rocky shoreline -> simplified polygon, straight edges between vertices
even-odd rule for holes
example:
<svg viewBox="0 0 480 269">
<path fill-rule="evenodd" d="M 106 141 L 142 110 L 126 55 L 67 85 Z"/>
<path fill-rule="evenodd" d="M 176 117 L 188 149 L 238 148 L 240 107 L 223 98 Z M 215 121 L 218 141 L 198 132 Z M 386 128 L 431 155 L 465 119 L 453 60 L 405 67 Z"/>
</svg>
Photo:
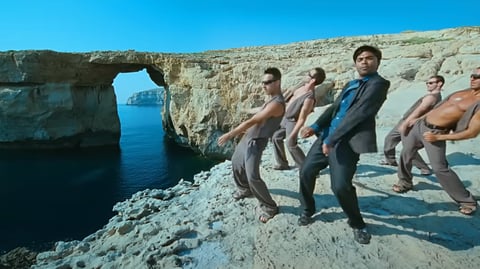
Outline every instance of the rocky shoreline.
<svg viewBox="0 0 480 269">
<path fill-rule="evenodd" d="M 296 225 L 299 212 L 298 191 L 298 170 L 278 171 L 272 169 L 272 147 L 268 146 L 262 159 L 261 172 L 274 198 L 280 206 L 280 213 L 266 224 L 259 223 L 254 213 L 257 203 L 255 199 L 236 201 L 230 196 L 235 189 L 232 178 L 230 160 L 214 166 L 211 170 L 197 174 L 192 182 L 181 181 L 177 186 L 164 190 L 145 190 L 134 194 L 131 198 L 116 204 L 113 209 L 117 213 L 103 228 L 81 240 L 69 242 L 57 242 L 53 250 L 39 253 L 32 268 L 268 268 L 348 268 L 477 268 L 480 263 L 480 241 L 478 216 L 465 216 L 458 213 L 455 205 L 437 183 L 434 176 L 420 178 L 416 170 L 415 191 L 400 195 L 389 190 L 396 179 L 396 170 L 378 164 L 382 154 L 370 154 L 362 155 L 354 182 L 356 186 L 361 208 L 373 237 L 370 245 L 359 245 L 354 242 L 343 213 L 330 190 L 328 169 L 321 172 L 315 193 L 318 211 L 315 217 L 315 222 L 306 227 Z M 452 165 L 471 191 L 480 190 L 480 184 L 472 173 L 477 170 L 480 160 L 478 152 L 465 150 L 474 148 L 475 139 L 449 145 L 449 154 Z M 313 141 L 308 139 L 301 142 L 300 146 L 307 150 Z M 379 128 L 379 139 L 390 129 L 385 126 Z"/>
<path fill-rule="evenodd" d="M 480 224 L 477 213 L 472 216 L 461 215 L 455 205 L 437 182 L 435 176 L 422 177 L 415 171 L 414 190 L 404 194 L 394 193 L 390 188 L 396 180 L 396 169 L 377 164 L 383 157 L 381 153 L 362 155 L 354 179 L 361 210 L 373 237 L 370 245 L 359 245 L 354 242 L 344 215 L 330 189 L 328 168 L 320 173 L 315 192 L 316 206 L 319 210 L 314 216 L 315 222 L 305 227 L 297 226 L 297 220 L 300 212 L 298 197 L 298 170 L 279 171 L 273 170 L 272 148 L 269 144 L 262 158 L 261 173 L 280 209 L 280 213 L 264 225 L 255 216 L 256 199 L 234 200 L 231 196 L 235 189 L 229 160 L 219 164 L 208 171 L 197 174 L 192 182 L 182 181 L 174 187 L 164 190 L 144 190 L 115 205 L 113 209 L 117 213 L 103 228 L 81 240 L 66 242 L 57 242 L 53 250 L 38 253 L 31 268 L 283 268 L 477 268 L 480 263 Z M 430 41 L 412 36 L 410 47 L 391 36 L 392 45 L 384 43 L 386 57 L 378 71 L 392 82 L 391 91 L 378 116 L 377 127 L 377 142 L 381 151 L 384 136 L 395 124 L 405 110 L 420 96 L 424 94 L 424 79 L 433 74 L 446 75 L 445 97 L 453 91 L 467 88 L 470 69 L 480 65 L 480 54 L 475 43 L 479 34 L 478 28 L 471 28 L 453 41 L 454 31 L 432 32 L 438 39 L 433 47 Z M 231 109 L 229 118 L 220 125 L 215 117 L 210 118 L 193 109 L 218 107 L 219 101 L 211 96 L 230 96 L 232 85 L 208 84 L 196 85 L 197 70 L 189 74 L 197 88 L 222 90 L 191 91 L 191 95 L 185 96 L 183 87 L 170 87 L 171 93 L 177 93 L 172 116 L 177 124 L 184 124 L 199 133 L 210 126 L 232 125 L 243 116 L 238 114 L 244 107 L 231 107 L 232 104 L 253 104 L 262 100 L 259 96 L 242 88 L 257 84 L 250 76 L 244 79 L 243 74 L 259 73 L 262 67 L 232 62 L 228 65 L 235 66 L 235 72 L 228 73 L 230 69 L 204 74 L 209 79 L 223 73 L 244 82 L 235 92 L 251 99 L 228 99 L 222 109 Z M 327 75 L 336 74 L 335 83 L 352 78 L 350 54 L 344 47 L 365 40 L 357 38 L 345 38 L 336 50 L 342 51 L 341 57 L 329 50 L 318 50 L 312 59 L 299 58 L 292 62 L 297 55 L 286 53 L 295 46 L 305 46 L 314 42 L 281 46 L 285 57 L 268 63 L 290 68 L 285 80 L 290 82 L 313 65 L 321 64 L 327 68 Z M 480 184 L 478 177 L 480 162 L 479 138 L 447 144 L 448 161 L 470 191 L 479 196 Z M 213 142 L 219 136 L 215 133 L 188 140 L 193 144 L 213 146 L 200 152 L 218 152 Z M 16 249 L 17 262 L 30 261 L 33 254 L 23 249 Z M 314 140 L 305 138 L 300 144 L 306 152 Z M 199 124 L 194 116 L 211 120 L 209 124 Z M 3 259 L 10 261 L 5 255 L 0 258 L 0 268 L 8 268 Z M 308 118 L 315 119 L 323 108 L 316 108 L 315 113 Z M 336 40 L 325 40 L 325 46 Z M 186 132 L 193 137 L 196 132 Z"/>
</svg>

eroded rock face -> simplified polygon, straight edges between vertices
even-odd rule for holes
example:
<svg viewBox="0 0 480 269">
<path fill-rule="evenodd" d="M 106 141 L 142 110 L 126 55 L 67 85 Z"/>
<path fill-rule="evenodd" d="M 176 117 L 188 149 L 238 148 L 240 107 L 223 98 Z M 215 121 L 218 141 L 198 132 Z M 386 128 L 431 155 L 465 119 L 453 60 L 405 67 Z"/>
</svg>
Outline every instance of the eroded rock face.
<svg viewBox="0 0 480 269">
<path fill-rule="evenodd" d="M 234 142 L 220 149 L 216 144 L 216 138 L 248 117 L 247 110 L 262 105 L 266 97 L 259 86 L 264 69 L 271 66 L 279 67 L 283 74 L 282 85 L 285 89 L 297 85 L 309 69 L 319 66 L 325 69 L 328 79 L 316 89 L 320 105 L 330 102 L 335 93 L 348 81 L 356 77 L 351 54 L 357 47 L 364 44 L 375 45 L 383 51 L 383 57 L 379 72 L 392 82 L 390 92 L 408 85 L 422 82 L 432 75 L 439 74 L 446 78 L 446 87 L 468 87 L 468 75 L 475 67 L 480 66 L 480 27 L 468 27 L 437 31 L 413 32 L 390 35 L 376 35 L 318 40 L 275 46 L 251 47 L 191 54 L 171 54 L 128 51 L 79 53 L 61 53 L 49 51 L 16 51 L 0 52 L 0 144 L 4 146 L 36 146 L 44 144 L 59 146 L 88 146 L 102 144 L 118 144 L 120 134 L 112 83 L 118 73 L 139 71 L 146 68 L 153 82 L 165 88 L 165 101 L 163 109 L 163 118 L 165 131 L 179 143 L 211 157 L 229 157 L 234 147 Z"/>
<path fill-rule="evenodd" d="M 12 250 L 7 253 L 0 256 L 0 269 L 4 269 L 8 268 L 12 269 L 29 268 L 35 263 L 36 259 L 37 253 L 28 249 L 23 247 L 19 247 Z"/>
<path fill-rule="evenodd" d="M 119 140 L 119 120 L 117 114 L 115 95 L 111 85 L 78 86 L 67 83 L 48 83 L 33 85 L 17 85 L 1 86 L 0 91 L 0 108 L 2 119 L 0 126 L 0 139 L 2 147 L 42 148 L 99 146 L 106 145 L 116 145 Z"/>
<path fill-rule="evenodd" d="M 150 68 L 148 64 L 139 64 L 135 63 L 123 64 L 121 56 L 116 58 L 118 62 L 114 64 L 95 63 L 97 57 L 95 53 L 76 54 L 70 53 L 61 53 L 50 51 L 9 51 L 0 53 L 0 147 L 7 148 L 48 148 L 83 147 L 118 145 L 120 136 L 120 126 L 117 110 L 116 98 L 112 84 L 114 79 L 118 73 L 138 71 L 146 68 Z M 125 52 L 121 55 L 128 58 L 129 52 Z M 104 57 L 109 54 L 103 53 Z"/>
</svg>

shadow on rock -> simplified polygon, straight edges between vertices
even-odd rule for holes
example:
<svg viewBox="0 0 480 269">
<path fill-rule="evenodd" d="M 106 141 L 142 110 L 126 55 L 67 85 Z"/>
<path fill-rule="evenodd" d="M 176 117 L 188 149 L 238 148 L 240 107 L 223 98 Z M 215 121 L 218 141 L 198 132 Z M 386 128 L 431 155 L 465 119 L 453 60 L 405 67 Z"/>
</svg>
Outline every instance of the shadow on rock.
<svg viewBox="0 0 480 269">
<path fill-rule="evenodd" d="M 427 241 L 444 247 L 453 251 L 457 251 L 470 249 L 480 245 L 480 233 L 478 233 L 478 227 L 474 227 L 473 223 L 473 219 L 467 219 L 463 217 L 442 216 L 430 215 L 426 216 L 408 217 L 399 219 L 397 218 L 385 218 L 373 215 L 368 215 L 367 217 L 389 225 L 369 224 L 369 229 L 371 233 L 378 236 L 395 234 L 400 235 L 407 235 L 418 239 Z M 399 226 L 403 228 L 395 228 Z"/>
</svg>

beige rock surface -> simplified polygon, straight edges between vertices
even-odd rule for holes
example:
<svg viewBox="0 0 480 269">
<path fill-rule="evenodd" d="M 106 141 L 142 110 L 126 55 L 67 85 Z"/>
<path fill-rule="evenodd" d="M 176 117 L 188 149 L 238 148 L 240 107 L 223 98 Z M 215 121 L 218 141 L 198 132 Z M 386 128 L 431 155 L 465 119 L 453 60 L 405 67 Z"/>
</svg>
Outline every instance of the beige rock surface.
<svg viewBox="0 0 480 269">
<path fill-rule="evenodd" d="M 143 195 L 138 195 L 117 208 L 123 208 L 121 216 L 115 217 L 100 231 L 78 243 L 58 243 L 56 251 L 38 254 L 36 268 L 53 268 L 52 266 L 69 266 L 79 268 L 78 263 L 88 268 L 141 268 L 375 268 L 477 268 L 480 261 L 480 240 L 478 215 L 469 217 L 459 214 L 455 206 L 433 177 L 423 178 L 415 177 L 416 191 L 400 195 L 389 190 L 395 179 L 394 170 L 376 164 L 380 156 L 372 155 L 362 157 L 355 180 L 362 212 L 373 236 L 371 244 L 362 246 L 354 242 L 344 216 L 329 188 L 328 171 L 324 171 L 317 182 L 315 194 L 318 211 L 314 223 L 305 227 L 298 226 L 298 170 L 281 172 L 271 169 L 271 155 L 267 154 L 264 159 L 261 172 L 280 208 L 280 213 L 266 224 L 259 223 L 254 213 L 256 200 L 235 201 L 230 197 L 234 189 L 228 160 L 212 169 L 211 174 L 204 174 L 197 184 L 177 193 L 171 200 L 163 201 L 152 198 L 159 196 L 148 192 Z M 449 156 L 454 168 L 465 181 L 470 190 L 478 192 L 480 186 L 473 170 L 478 168 L 480 158 L 461 152 L 452 152 Z"/>
<path fill-rule="evenodd" d="M 273 170 L 273 150 L 270 143 L 262 156 L 261 174 L 280 209 L 280 213 L 265 224 L 260 223 L 254 212 L 258 202 L 254 199 L 235 201 L 230 195 L 235 191 L 230 160 L 220 163 L 209 171 L 196 175 L 194 184 L 183 182 L 168 190 L 147 190 L 137 193 L 130 199 L 117 204 L 114 208 L 119 214 L 111 219 L 104 228 L 80 241 L 58 243 L 54 251 L 38 254 L 35 268 L 98 268 L 207 268 L 234 268 L 249 269 L 292 268 L 299 269 L 322 268 L 426 268 L 477 268 L 480 263 L 480 224 L 478 211 L 474 216 L 464 216 L 458 212 L 458 207 L 441 188 L 434 176 L 422 177 L 414 170 L 414 190 L 405 194 L 397 194 L 391 191 L 392 184 L 396 182 L 396 169 L 377 164 L 383 157 L 381 153 L 366 154 L 361 157 L 354 180 L 362 213 L 373 236 L 370 245 L 361 245 L 356 243 L 343 213 L 330 189 L 328 168 L 321 172 L 318 178 L 315 193 L 317 212 L 314 216 L 315 222 L 307 226 L 297 226 L 297 220 L 300 213 L 298 197 L 298 170 L 281 171 Z M 477 139 L 447 144 L 447 158 L 466 186 L 476 197 L 480 196 L 480 182 L 477 177 L 480 170 L 480 151 Z M 423 83 L 417 87 L 401 89 L 409 94 L 390 93 L 389 100 L 379 113 L 380 124 L 377 128 L 378 142 L 381 152 L 383 138 L 396 122 L 390 115 L 391 109 L 400 112 L 404 105 L 413 103 L 426 89 Z M 301 140 L 300 146 L 307 151 L 314 139 Z M 313 121 L 324 108 L 320 107 L 308 118 Z M 464 78 L 462 85 L 468 85 Z"/>
<path fill-rule="evenodd" d="M 395 169 L 377 164 L 382 157 L 380 153 L 362 155 L 354 181 L 359 198 L 360 207 L 373 237 L 370 245 L 360 245 L 354 242 L 344 215 L 330 189 L 328 168 L 320 173 L 315 192 L 317 210 L 314 223 L 305 227 L 298 226 L 297 221 L 300 211 L 298 197 L 298 170 L 278 171 L 272 169 L 272 149 L 269 145 L 262 159 L 261 173 L 280 209 L 280 213 L 266 224 L 260 223 L 253 212 L 257 204 L 255 198 L 236 202 L 231 198 L 234 188 L 230 162 L 226 161 L 195 177 L 195 183 L 182 182 L 169 190 L 145 190 L 114 206 L 117 214 L 102 229 L 80 241 L 57 242 L 55 250 L 38 254 L 34 268 L 304 268 L 477 268 L 480 262 L 480 224 L 478 211 L 474 216 L 460 215 L 457 207 L 441 188 L 434 176 L 422 177 L 414 175 L 415 190 L 404 194 L 397 194 L 391 191 L 391 186 L 396 180 Z M 212 144 L 214 134 L 221 131 L 212 125 L 227 127 L 240 121 L 243 116 L 240 112 L 244 108 L 257 105 L 264 97 L 256 87 L 259 81 L 257 76 L 265 66 L 278 65 L 284 70 L 285 81 L 296 81 L 301 74 L 313 65 L 322 64 L 337 86 L 355 76 L 351 64 L 351 52 L 360 43 L 380 44 L 385 56 L 379 71 L 393 82 L 391 91 L 378 116 L 377 136 L 380 152 L 383 138 L 407 107 L 425 92 L 424 80 L 434 71 L 446 77 L 445 95 L 452 91 L 468 87 L 468 73 L 480 63 L 477 47 L 479 28 L 468 28 L 425 33 L 407 33 L 403 35 L 383 35 L 305 42 L 269 48 L 247 48 L 232 50 L 239 53 L 209 52 L 196 57 L 205 57 L 205 62 L 182 62 L 165 72 L 165 81 L 175 81 L 169 88 L 171 97 L 169 110 L 174 128 L 178 128 L 186 134 L 185 141 L 201 149 Z M 480 195 L 480 183 L 478 179 L 480 160 L 479 138 L 448 144 L 447 153 L 449 163 L 476 198 Z M 302 140 L 300 145 L 306 150 L 310 147 L 312 139 Z M 321 106 L 309 119 L 310 121 L 323 110 Z M 99 63 L 110 60 L 103 56 L 95 59 Z M 293 52 L 304 56 L 302 60 L 293 57 Z M 191 78 L 208 77 L 204 80 Z"/>
</svg>

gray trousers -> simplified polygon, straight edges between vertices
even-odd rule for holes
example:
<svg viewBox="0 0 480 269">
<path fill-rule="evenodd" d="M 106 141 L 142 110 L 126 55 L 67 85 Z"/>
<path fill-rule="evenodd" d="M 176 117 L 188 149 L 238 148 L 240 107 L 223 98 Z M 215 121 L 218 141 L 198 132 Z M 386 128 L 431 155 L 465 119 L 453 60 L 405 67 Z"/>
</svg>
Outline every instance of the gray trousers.
<svg viewBox="0 0 480 269">
<path fill-rule="evenodd" d="M 396 146 L 401 142 L 402 138 L 401 134 L 398 130 L 399 124 L 397 124 L 386 136 L 384 142 L 384 151 L 385 159 L 388 163 L 392 163 L 396 162 Z M 421 170 L 430 170 L 429 166 L 426 163 L 420 155 L 419 155 L 417 151 L 413 158 L 412 163 L 414 166 Z"/>
<path fill-rule="evenodd" d="M 231 158 L 234 181 L 240 192 L 251 192 L 256 197 L 260 204 L 262 210 L 270 214 L 275 214 L 279 211 L 277 205 L 272 198 L 264 181 L 261 179 L 259 171 L 260 163 L 262 154 L 268 142 L 268 140 L 264 138 L 260 139 L 250 139 L 246 137 L 243 137 L 237 146 Z"/>
<path fill-rule="evenodd" d="M 282 167 L 287 167 L 289 166 L 286 154 L 285 155 L 284 139 L 290 136 L 291 133 L 297 122 L 295 122 L 284 120 L 280 128 L 274 133 L 272 137 L 272 141 L 274 145 L 274 153 L 275 159 L 278 165 Z M 301 167 L 305 159 L 305 155 L 301 148 L 299 147 L 297 142 L 298 136 L 296 136 L 292 139 L 286 139 L 287 147 L 289 152 L 297 166 L 297 167 Z"/>
<path fill-rule="evenodd" d="M 417 151 L 418 150 L 424 147 L 430 161 L 434 173 L 442 187 L 453 200 L 460 204 L 476 204 L 476 201 L 469 191 L 464 186 L 457 174 L 452 170 L 449 167 L 446 157 L 446 141 L 438 141 L 431 143 L 424 140 L 423 133 L 429 131 L 438 133 L 443 132 L 438 130 L 429 128 L 425 125 L 423 118 L 415 124 L 407 136 L 402 139 L 403 147 L 398 168 L 398 176 L 399 180 L 398 184 L 407 187 L 413 186 L 411 169 L 412 167 L 412 161 Z"/>
</svg>

